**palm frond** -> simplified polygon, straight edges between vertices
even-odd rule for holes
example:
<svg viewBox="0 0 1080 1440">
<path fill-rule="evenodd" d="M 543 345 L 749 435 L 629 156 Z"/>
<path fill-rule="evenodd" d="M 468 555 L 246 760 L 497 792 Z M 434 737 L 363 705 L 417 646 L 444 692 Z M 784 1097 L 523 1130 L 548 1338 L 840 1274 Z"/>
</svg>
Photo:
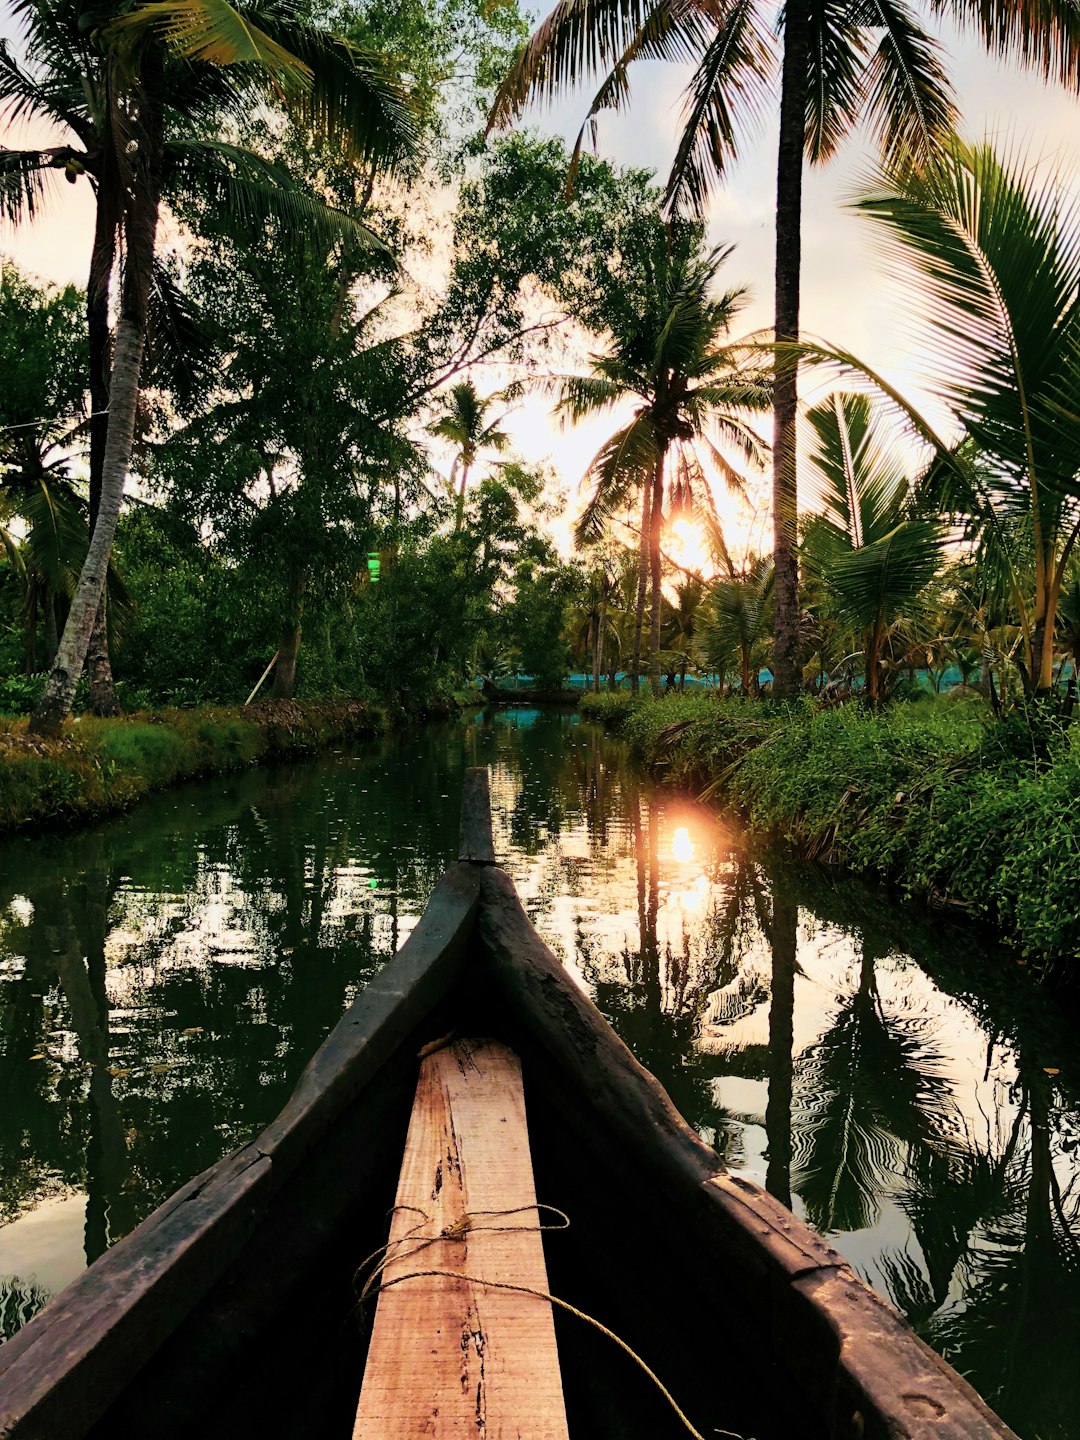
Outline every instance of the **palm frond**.
<svg viewBox="0 0 1080 1440">
<path fill-rule="evenodd" d="M 880 620 L 887 624 L 898 614 L 919 602 L 941 566 L 945 537 L 940 526 L 925 520 L 900 521 L 890 534 L 832 557 L 824 577 L 843 615 L 856 625 L 867 628 Z"/>
<path fill-rule="evenodd" d="M 0 118 L 12 125 L 31 120 L 47 120 L 70 127 L 84 142 L 87 137 L 87 128 L 82 117 L 77 114 L 69 103 L 70 96 L 65 85 L 59 81 L 39 80 L 17 61 L 10 51 L 6 40 L 0 39 Z"/>
<path fill-rule="evenodd" d="M 531 100 L 553 102 L 564 88 L 578 83 L 591 75 L 604 74 L 627 51 L 655 8 L 657 0 L 560 0 L 519 53 L 496 96 L 488 117 L 488 134 L 513 122 Z"/>
<path fill-rule="evenodd" d="M 217 66 L 250 66 L 267 74 L 282 95 L 310 88 L 313 82 L 311 67 L 259 27 L 250 17 L 227 0 L 148 0 L 109 22 L 105 33 L 134 43 L 151 33 L 179 57 L 187 61 Z"/>
<path fill-rule="evenodd" d="M 311 81 L 289 97 L 290 112 L 319 142 L 337 147 L 375 170 L 387 170 L 414 152 L 418 141 L 418 118 L 414 102 L 395 76 L 386 57 L 293 18 L 283 19 L 268 12 L 258 16 L 266 34 L 304 64 Z"/>
<path fill-rule="evenodd" d="M 602 413 L 609 410 L 627 395 L 624 387 L 608 379 L 596 375 L 559 377 L 557 382 L 559 398 L 556 411 L 568 423 L 576 423 L 587 416 Z"/>
<path fill-rule="evenodd" d="M 979 34 L 990 53 L 1028 66 L 1074 90 L 1080 82 L 1080 9 L 1069 0 L 931 0 L 931 13 L 937 16 L 945 15 Z"/>
<path fill-rule="evenodd" d="M 859 23 L 883 33 L 865 71 L 863 115 L 877 141 L 882 156 L 888 164 L 922 166 L 932 161 L 957 124 L 959 112 L 943 59 L 941 45 L 923 29 L 904 0 L 855 0 L 854 11 Z"/>
<path fill-rule="evenodd" d="M 761 115 L 771 79 L 772 65 L 771 45 L 760 25 L 754 0 L 732 0 L 717 19 L 717 32 L 704 51 L 684 94 L 683 119 L 678 146 L 665 191 L 664 202 L 669 211 L 701 217 L 716 183 L 721 180 L 736 157 L 739 137 L 754 127 Z"/>
<path fill-rule="evenodd" d="M 54 152 L 47 150 L 0 150 L 0 218 L 14 225 L 34 219 L 44 207 L 57 175 Z"/>
<path fill-rule="evenodd" d="M 362 222 L 316 197 L 285 167 L 268 160 L 250 150 L 224 141 L 193 137 L 177 137 L 166 145 L 165 188 L 177 194 L 184 194 L 219 207 L 254 229 L 260 229 L 268 222 L 279 223 L 285 238 L 313 236 L 317 243 L 332 244 L 340 238 L 389 256 L 387 245 Z"/>
<path fill-rule="evenodd" d="M 810 36 L 806 120 L 805 153 L 812 164 L 827 162 L 858 121 L 863 98 L 862 80 L 868 43 L 864 27 L 853 22 L 849 0 L 813 0 L 810 10 Z"/>
</svg>

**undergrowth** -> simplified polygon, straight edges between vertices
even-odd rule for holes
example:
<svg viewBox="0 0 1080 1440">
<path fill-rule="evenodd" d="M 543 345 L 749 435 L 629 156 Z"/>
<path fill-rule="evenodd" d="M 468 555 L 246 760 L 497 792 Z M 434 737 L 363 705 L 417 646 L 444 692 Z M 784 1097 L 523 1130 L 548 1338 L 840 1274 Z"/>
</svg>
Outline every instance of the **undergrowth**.
<svg viewBox="0 0 1080 1440">
<path fill-rule="evenodd" d="M 185 780 L 317 752 L 330 744 L 371 736 L 384 728 L 385 716 L 365 703 L 356 700 L 307 704 L 288 701 L 269 701 L 248 707 L 173 710 L 109 719 L 83 717 L 66 725 L 61 737 L 45 739 L 28 734 L 25 721 L 0 720 L 0 831 L 32 824 L 75 822 L 93 818 L 128 807 L 152 791 Z"/>
</svg>

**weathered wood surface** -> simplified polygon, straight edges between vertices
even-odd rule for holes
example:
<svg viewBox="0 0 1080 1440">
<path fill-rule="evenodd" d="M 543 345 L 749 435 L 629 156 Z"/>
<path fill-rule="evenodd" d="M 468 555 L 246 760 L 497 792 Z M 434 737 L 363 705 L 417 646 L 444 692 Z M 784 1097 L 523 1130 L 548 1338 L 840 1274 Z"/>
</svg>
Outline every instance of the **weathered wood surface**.
<svg viewBox="0 0 1080 1440">
<path fill-rule="evenodd" d="M 452 986 L 472 945 L 478 902 L 477 872 L 466 866 L 454 866 L 437 888 L 426 912 L 396 958 L 365 989 L 309 1063 L 283 1112 L 260 1137 L 183 1187 L 46 1306 L 27 1326 L 0 1348 L 0 1438 L 8 1440 L 79 1440 L 234 1261 L 280 1186 L 406 1036 Z"/>
<path fill-rule="evenodd" d="M 551 1306 L 542 1296 L 548 1291 L 519 1063 L 512 1051 L 493 1041 L 457 1040 L 423 1059 L 401 1172 L 385 1267 L 354 1432 L 354 1440 L 399 1440 L 417 1435 L 440 1440 L 481 1435 L 488 1440 L 567 1440 L 567 1427 Z M 483 1280 L 520 1285 L 541 1295 L 493 1288 Z M 423 1270 L 453 1271 L 454 1276 L 416 1276 Z"/>
<path fill-rule="evenodd" d="M 490 800 L 490 779 L 487 767 L 470 767 L 465 771 L 460 822 L 459 861 L 491 865 L 495 861 Z"/>
<path fill-rule="evenodd" d="M 658 1082 L 637 1061 L 532 928 L 508 875 L 495 867 L 484 871 L 479 927 L 494 987 L 582 1098 L 579 1121 L 584 1128 L 598 1118 L 638 1165 L 643 1185 L 657 1187 L 657 1198 L 677 1212 L 702 1261 L 724 1273 L 729 1304 L 739 1306 L 759 1335 L 762 1354 L 772 1354 L 798 1380 L 838 1440 L 1017 1440 L 1013 1433 L 957 1373 L 917 1337 L 904 1319 L 859 1279 L 841 1255 L 763 1189 L 745 1177 L 729 1175 L 719 1158 L 683 1120 Z"/>
</svg>

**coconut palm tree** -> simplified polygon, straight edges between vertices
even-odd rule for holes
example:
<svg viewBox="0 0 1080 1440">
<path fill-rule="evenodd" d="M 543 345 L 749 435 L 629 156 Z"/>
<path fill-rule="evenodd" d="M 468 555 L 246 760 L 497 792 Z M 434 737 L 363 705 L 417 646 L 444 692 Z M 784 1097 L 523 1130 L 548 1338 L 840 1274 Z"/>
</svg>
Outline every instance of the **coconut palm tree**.
<svg viewBox="0 0 1080 1440">
<path fill-rule="evenodd" d="M 747 418 L 768 408 L 771 397 L 769 378 L 750 347 L 729 340 L 730 325 L 747 300 L 745 289 L 717 290 L 719 270 L 731 253 L 731 246 L 701 252 L 697 226 L 678 227 L 668 236 L 659 233 L 653 252 L 641 258 L 646 282 L 633 294 L 626 294 L 622 313 L 613 317 L 608 350 L 593 357 L 590 375 L 561 378 L 559 411 L 571 424 L 629 401 L 635 403 L 632 418 L 613 433 L 591 462 L 584 479 L 593 488 L 577 529 L 581 538 L 596 537 L 637 492 L 641 498 L 638 589 L 630 673 L 635 690 L 638 684 L 646 597 L 651 581 L 650 679 L 658 692 L 662 589 L 662 537 L 668 488 L 675 508 L 703 507 L 715 522 L 715 506 L 701 456 L 737 493 L 743 493 L 743 477 L 719 447 L 726 444 L 747 461 L 761 463 L 766 448 Z"/>
<path fill-rule="evenodd" d="M 773 102 L 773 7 L 745 0 L 685 4 L 680 0 L 560 0 L 532 36 L 498 94 L 488 127 L 508 124 L 534 99 L 551 101 L 566 89 L 603 73 L 579 135 L 578 151 L 600 112 L 623 109 L 630 101 L 629 68 L 637 60 L 660 59 L 694 66 L 683 96 L 682 126 L 667 190 L 668 205 L 701 215 L 713 185 L 723 179 L 737 155 L 741 135 L 754 127 L 764 105 Z M 886 160 L 924 162 L 955 123 L 956 111 L 939 49 L 905 0 L 845 0 L 830 6 L 790 0 L 782 7 L 776 207 L 775 336 L 785 346 L 799 335 L 803 164 L 825 164 L 857 123 L 867 125 Z M 778 354 L 774 397 L 773 494 L 777 602 L 773 662 L 778 693 L 793 694 L 799 685 L 799 618 L 796 537 L 798 505 L 796 466 L 797 355 L 787 349 Z M 1080 27 L 1072 0 L 1049 0 L 1037 8 L 1000 0 L 933 0 L 931 13 L 950 15 L 977 32 L 991 53 L 1019 60 L 1074 88 L 1080 73 Z"/>
<path fill-rule="evenodd" d="M 1080 208 L 1068 199 L 1059 179 L 1017 157 L 999 157 L 989 144 L 971 145 L 957 139 L 922 173 L 890 171 L 857 205 L 886 233 L 888 258 L 910 290 L 914 271 L 918 312 L 925 315 L 928 341 L 924 373 L 928 388 L 947 406 L 960 442 L 950 444 L 901 393 L 850 353 L 832 346 L 802 346 L 803 353 L 870 378 L 899 408 L 937 454 L 927 488 L 943 513 L 965 519 L 984 556 L 1000 573 L 1021 629 L 1025 690 L 1032 695 L 1050 695 L 1054 676 L 1055 631 L 1063 586 L 1080 538 Z"/>
<path fill-rule="evenodd" d="M 504 451 L 509 444 L 509 437 L 500 427 L 502 416 L 489 420 L 487 415 L 496 400 L 504 398 L 504 393 L 481 398 L 471 380 L 455 383 L 450 390 L 446 412 L 428 428 L 432 435 L 448 441 L 457 447 L 449 482 L 452 491 L 457 477 L 458 483 L 455 514 L 454 534 L 460 533 L 464 522 L 465 496 L 470 472 L 483 450 Z"/>
<path fill-rule="evenodd" d="M 36 116 L 65 126 L 74 143 L 31 151 L 7 151 L 0 155 L 0 202 L 7 218 L 31 217 L 45 196 L 50 175 L 61 170 L 73 183 L 85 172 L 95 187 L 97 206 L 91 283 L 92 369 L 103 354 L 108 282 L 117 256 L 122 256 L 122 283 L 108 394 L 108 426 L 100 461 L 101 479 L 93 536 L 53 671 L 33 724 L 38 730 L 55 728 L 68 712 L 99 607 L 130 456 L 154 280 L 156 232 L 166 182 L 199 176 L 205 188 L 264 214 L 270 190 L 281 189 L 282 173 L 252 153 L 206 134 L 207 116 L 227 120 L 248 113 L 264 96 L 278 104 L 318 139 L 334 144 L 374 171 L 392 165 L 408 150 L 413 136 L 409 103 L 380 61 L 304 22 L 279 0 L 242 14 L 224 0 L 168 0 L 129 7 L 116 3 L 89 15 L 72 0 L 55 7 L 38 0 L 20 0 L 16 8 L 26 30 L 29 65 L 20 65 L 5 49 L 0 58 L 0 101 L 9 119 Z M 293 203 L 292 216 L 325 222 L 328 212 L 310 201 Z"/>
<path fill-rule="evenodd" d="M 763 556 L 752 559 L 741 573 L 732 573 L 714 582 L 705 608 L 701 632 L 701 642 L 708 667 L 720 675 L 722 683 L 733 663 L 737 664 L 742 695 L 749 695 L 760 665 L 766 658 L 770 630 L 774 572 L 772 556 Z"/>
<path fill-rule="evenodd" d="M 807 523 L 803 545 L 804 562 L 819 580 L 838 618 L 852 627 L 864 646 L 866 698 L 871 706 L 878 705 L 884 648 L 889 627 L 919 605 L 941 567 L 944 537 L 941 527 L 931 520 L 912 515 L 914 492 L 901 461 L 883 438 L 867 395 L 836 393 L 809 411 L 807 417 L 815 437 L 808 457 L 814 498 L 821 508 Z"/>
</svg>

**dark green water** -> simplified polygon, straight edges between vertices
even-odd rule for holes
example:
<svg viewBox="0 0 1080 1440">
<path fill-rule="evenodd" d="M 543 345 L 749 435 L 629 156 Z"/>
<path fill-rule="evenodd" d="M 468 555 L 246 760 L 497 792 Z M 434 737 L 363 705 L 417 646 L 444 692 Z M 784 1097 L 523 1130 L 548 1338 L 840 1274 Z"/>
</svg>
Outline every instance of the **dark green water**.
<svg viewBox="0 0 1080 1440">
<path fill-rule="evenodd" d="M 642 783 L 620 747 L 569 716 L 512 712 L 425 730 L 307 764 L 186 787 L 96 830 L 0 845 L 0 1336 L 12 1333 L 43 1301 L 186 1179 L 256 1133 L 279 1110 L 301 1068 L 355 993 L 405 938 L 455 847 L 461 772 L 467 764 L 493 764 L 497 844 L 539 929 L 694 1125 L 727 1157 L 809 1218 L 984 1393 L 1026 1440 L 1080 1436 L 1080 1043 L 1072 1025 L 1009 956 L 993 953 L 983 937 L 949 930 L 891 904 L 881 892 L 753 854 L 732 821 Z"/>
</svg>

